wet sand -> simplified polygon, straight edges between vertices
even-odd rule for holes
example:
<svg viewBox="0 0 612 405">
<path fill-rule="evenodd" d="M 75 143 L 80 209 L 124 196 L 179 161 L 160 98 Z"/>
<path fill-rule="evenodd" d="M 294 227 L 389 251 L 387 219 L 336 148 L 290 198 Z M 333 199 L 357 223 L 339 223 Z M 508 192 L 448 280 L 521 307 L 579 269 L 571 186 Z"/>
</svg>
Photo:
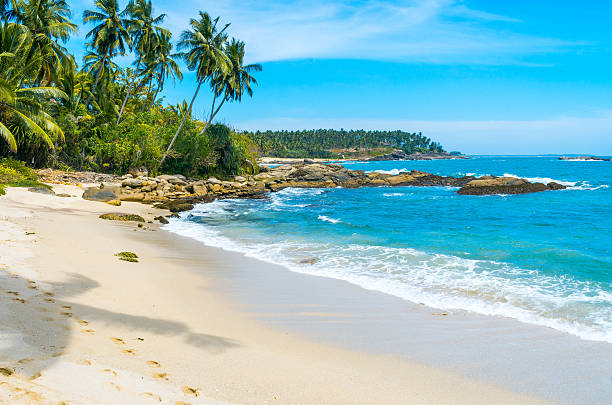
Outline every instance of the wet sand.
<svg viewBox="0 0 612 405">
<path fill-rule="evenodd" d="M 355 315 L 342 305 L 348 304 L 345 293 L 321 299 L 324 291 L 332 292 L 335 281 L 325 280 L 327 286 L 316 295 L 307 282 L 300 288 L 284 276 L 290 272 L 167 233 L 151 223 L 139 229 L 136 224 L 100 220 L 98 215 L 111 212 L 138 213 L 149 220 L 161 213 L 148 206 L 128 202 L 119 207 L 81 200 L 78 187 L 55 186 L 56 191 L 76 195 L 71 198 L 37 194 L 10 187 L 0 203 L 0 401 L 15 403 L 168 403 L 172 404 L 221 403 L 348 404 L 365 403 L 539 403 L 535 396 L 514 392 L 506 386 L 469 377 L 459 371 L 425 365 L 422 359 L 374 347 L 368 334 L 345 339 L 350 330 L 326 329 L 324 319 L 332 325 Z M 120 262 L 115 254 L 122 251 L 137 252 L 139 263 Z M 359 333 L 386 326 L 369 323 L 365 317 Z M 434 328 L 428 338 L 436 339 Z M 423 358 L 431 355 L 424 349 Z"/>
</svg>

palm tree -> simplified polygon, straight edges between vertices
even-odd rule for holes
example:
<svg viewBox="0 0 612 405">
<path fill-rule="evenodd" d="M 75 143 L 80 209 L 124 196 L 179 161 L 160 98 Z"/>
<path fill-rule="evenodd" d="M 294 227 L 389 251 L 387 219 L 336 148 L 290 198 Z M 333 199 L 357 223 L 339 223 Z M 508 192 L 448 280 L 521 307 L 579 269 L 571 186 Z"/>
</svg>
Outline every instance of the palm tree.
<svg viewBox="0 0 612 405">
<path fill-rule="evenodd" d="M 32 36 L 27 27 L 19 24 L 10 23 L 0 27 L 0 70 L 4 73 L 0 80 L 0 136 L 8 145 L 11 152 L 17 152 L 17 135 L 24 135 L 33 134 L 43 139 L 52 150 L 54 148 L 52 136 L 63 139 L 63 132 L 55 123 L 52 118 L 45 110 L 42 100 L 58 98 L 66 98 L 66 94 L 57 89 L 49 87 L 38 87 L 20 88 L 19 84 L 24 76 L 37 66 L 39 61 L 33 60 L 25 60 L 33 44 Z"/>
<path fill-rule="evenodd" d="M 162 37 L 168 37 L 168 43 L 171 36 L 169 31 L 158 25 L 162 23 L 167 14 L 162 14 L 156 17 L 152 17 L 153 11 L 151 0 L 136 0 L 136 2 L 130 2 L 127 9 L 132 19 L 130 25 L 129 29 L 132 35 L 132 43 L 138 56 L 136 67 L 137 74 L 142 60 L 152 54 L 156 48 L 160 46 L 162 41 Z M 128 83 L 128 89 L 117 120 L 117 124 L 119 123 L 132 89 L 132 85 Z"/>
<path fill-rule="evenodd" d="M 191 29 L 183 31 L 181 35 L 181 39 L 178 45 L 179 49 L 186 51 L 179 55 L 186 61 L 189 70 L 195 70 L 198 83 L 196 90 L 189 105 L 188 113 L 184 115 L 178 128 L 160 162 L 160 166 L 164 161 L 176 140 L 176 139 L 182 128 L 187 117 L 191 112 L 195 100 L 201 86 L 205 81 L 210 80 L 219 72 L 225 74 L 229 73 L 231 67 L 231 63 L 223 51 L 223 47 L 228 38 L 225 32 L 229 25 L 227 23 L 220 31 L 217 28 L 219 17 L 212 19 L 209 14 L 201 11 L 199 13 L 200 19 L 190 19 Z"/>
<path fill-rule="evenodd" d="M 146 60 L 146 68 L 143 73 L 147 78 L 152 79 L 154 76 L 157 80 L 156 89 L 151 100 L 150 105 L 154 104 L 158 94 L 164 88 L 165 80 L 171 77 L 174 83 L 177 79 L 182 80 L 183 76 L 175 59 L 179 54 L 171 54 L 172 46 L 170 40 L 170 36 L 161 35 L 159 44 L 155 49 L 152 60 Z M 147 104 L 145 101 L 143 108 L 145 108 Z"/>
<path fill-rule="evenodd" d="M 41 64 L 39 70 L 33 75 L 34 83 L 39 84 L 49 84 L 57 79 L 63 66 L 69 66 L 74 68 L 74 60 L 65 47 L 61 46 L 58 41 L 67 42 L 71 34 L 77 31 L 77 26 L 69 20 L 71 15 L 68 3 L 64 0 L 21 0 L 16 3 L 13 11 L 15 20 L 28 28 L 32 35 L 33 43 L 29 54 L 30 58 L 37 54 L 41 56 Z"/>
<path fill-rule="evenodd" d="M 116 0 L 96 0 L 95 5 L 98 11 L 92 10 L 85 10 L 83 14 L 83 19 L 84 23 L 92 23 L 96 24 L 92 30 L 87 33 L 86 37 L 91 39 L 91 46 L 102 58 L 101 62 L 98 69 L 92 92 L 96 91 L 100 76 L 107 60 L 111 59 L 118 53 L 125 54 L 126 48 L 130 46 L 131 42 L 130 36 L 127 28 L 130 24 L 130 20 L 124 18 L 126 13 L 120 11 Z M 91 95 L 86 104 L 87 106 L 91 101 Z"/>
<path fill-rule="evenodd" d="M 5 26 L 9 21 L 13 19 L 15 14 L 15 10 L 17 7 L 17 0 L 0 0 L 0 18 Z"/>
<path fill-rule="evenodd" d="M 257 84 L 256 79 L 250 74 L 254 72 L 262 71 L 262 66 L 259 64 L 244 65 L 245 45 L 243 41 L 233 38 L 225 47 L 225 53 L 231 63 L 231 70 L 226 74 L 220 72 L 212 79 L 214 93 L 213 102 L 211 109 L 209 118 L 201 132 L 204 133 L 206 129 L 220 110 L 225 101 L 227 100 L 240 102 L 244 93 L 252 97 L 253 93 L 251 84 Z M 222 96 L 221 102 L 215 110 L 215 105 L 217 98 Z"/>
</svg>

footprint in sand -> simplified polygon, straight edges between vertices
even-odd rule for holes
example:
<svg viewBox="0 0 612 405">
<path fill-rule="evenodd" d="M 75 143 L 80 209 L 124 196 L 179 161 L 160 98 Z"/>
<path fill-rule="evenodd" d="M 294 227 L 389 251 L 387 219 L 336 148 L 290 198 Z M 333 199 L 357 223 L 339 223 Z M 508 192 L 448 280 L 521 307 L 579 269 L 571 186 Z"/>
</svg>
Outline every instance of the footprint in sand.
<svg viewBox="0 0 612 405">
<path fill-rule="evenodd" d="M 15 291 L 7 291 L 8 294 L 13 294 L 11 295 L 19 296 L 19 293 Z"/>
<path fill-rule="evenodd" d="M 51 298 L 45 298 L 44 301 L 50 303 L 55 303 L 55 300 Z"/>
<path fill-rule="evenodd" d="M 161 365 L 160 363 L 155 361 L 149 360 L 148 362 L 147 360 L 147 365 L 151 366 L 149 367 L 154 367 L 158 368 L 162 366 Z"/>
<path fill-rule="evenodd" d="M 157 379 L 162 379 L 168 381 L 168 377 L 167 373 L 163 372 L 164 373 L 153 373 L 152 376 Z"/>
<path fill-rule="evenodd" d="M 6 367 L 0 367 L 0 374 L 7 377 L 12 376 L 10 375 L 14 374 L 14 370 L 11 369 Z"/>
<path fill-rule="evenodd" d="M 176 403 L 175 401 L 175 405 L 191 405 L 193 404 L 181 401 L 177 401 Z"/>
<path fill-rule="evenodd" d="M 124 345 L 125 343 L 125 341 L 123 339 L 115 337 L 112 337 L 110 338 L 114 343 Z"/>
<path fill-rule="evenodd" d="M 72 313 L 68 312 L 61 312 L 60 314 L 67 317 L 72 317 L 73 315 Z"/>
<path fill-rule="evenodd" d="M 129 354 L 135 356 L 136 354 L 136 352 L 134 350 L 130 349 L 125 349 L 121 351 L 123 352 L 121 353 Z"/>
<path fill-rule="evenodd" d="M 13 298 L 13 302 L 14 301 L 22 303 L 24 303 L 25 305 L 26 301 L 24 299 L 20 298 Z"/>
<path fill-rule="evenodd" d="M 193 395 L 196 397 L 200 396 L 199 395 L 199 388 L 194 388 L 186 386 L 184 386 L 183 385 L 182 390 L 185 395 Z"/>
<path fill-rule="evenodd" d="M 95 333 L 95 331 L 91 329 L 85 329 L 80 332 L 92 335 L 96 334 Z"/>
<path fill-rule="evenodd" d="M 89 325 L 89 322 L 84 320 L 77 320 L 77 321 L 80 325 L 85 326 Z"/>
<path fill-rule="evenodd" d="M 116 389 L 117 391 L 121 391 L 121 387 L 118 385 L 112 382 L 109 382 L 109 386 L 110 385 Z"/>
<path fill-rule="evenodd" d="M 54 293 L 50 292 L 44 292 L 44 296 L 45 295 L 49 297 L 54 297 Z"/>
<path fill-rule="evenodd" d="M 103 371 L 109 373 L 114 375 L 112 376 L 117 376 L 117 372 L 111 369 L 104 369 Z"/>
<path fill-rule="evenodd" d="M 62 309 L 69 310 L 73 309 L 72 308 L 72 306 L 64 305 L 62 305 Z"/>
<path fill-rule="evenodd" d="M 142 396 L 156 400 L 159 402 L 162 402 L 162 398 L 158 395 L 155 395 L 155 394 L 148 392 L 146 392 L 141 394 Z"/>
</svg>

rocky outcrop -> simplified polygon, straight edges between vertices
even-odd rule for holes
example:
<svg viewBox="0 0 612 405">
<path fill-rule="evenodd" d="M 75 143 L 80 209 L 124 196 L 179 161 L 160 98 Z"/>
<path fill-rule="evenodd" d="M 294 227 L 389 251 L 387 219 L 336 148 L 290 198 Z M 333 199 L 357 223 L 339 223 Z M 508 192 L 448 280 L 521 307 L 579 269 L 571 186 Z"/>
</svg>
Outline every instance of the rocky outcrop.
<svg viewBox="0 0 612 405">
<path fill-rule="evenodd" d="M 607 158 L 603 158 L 592 156 L 581 156 L 573 157 L 567 156 L 563 156 L 558 158 L 558 160 L 573 161 L 611 161 L 611 159 Z"/>
<path fill-rule="evenodd" d="M 552 182 L 548 184 L 538 183 L 532 183 L 524 179 L 511 177 L 498 177 L 489 176 L 472 180 L 456 192 L 463 195 L 479 195 L 502 194 L 519 194 L 539 192 L 549 190 L 558 190 L 566 188 L 563 185 Z"/>
<path fill-rule="evenodd" d="M 450 154 L 445 152 L 437 153 L 425 153 L 417 152 L 410 154 L 408 154 L 402 150 L 394 150 L 392 153 L 374 157 L 367 159 L 369 161 L 377 161 L 400 160 L 436 160 L 459 159 L 469 159 L 469 157 L 462 155 Z"/>
<path fill-rule="evenodd" d="M 448 177 L 415 170 L 395 175 L 347 169 L 339 164 L 302 163 L 273 167 L 254 176 L 238 176 L 230 180 L 222 180 L 212 177 L 206 180 L 190 180 L 180 175 L 163 175 L 152 178 L 143 176 L 135 177 L 129 174 L 118 179 L 116 184 L 102 184 L 98 187 L 86 188 L 82 198 L 98 201 L 134 201 L 153 204 L 158 208 L 167 209 L 174 213 L 193 209 L 193 204 L 200 202 L 210 202 L 216 199 L 233 198 L 265 198 L 266 193 L 279 191 L 288 187 L 303 188 L 336 188 L 420 186 L 418 187 L 438 186 L 457 187 L 459 194 L 469 195 L 530 193 L 548 190 L 558 190 L 566 187 L 556 183 L 532 183 L 527 180 L 507 177 L 490 177 L 476 178 L 472 176 L 458 177 Z"/>
</svg>

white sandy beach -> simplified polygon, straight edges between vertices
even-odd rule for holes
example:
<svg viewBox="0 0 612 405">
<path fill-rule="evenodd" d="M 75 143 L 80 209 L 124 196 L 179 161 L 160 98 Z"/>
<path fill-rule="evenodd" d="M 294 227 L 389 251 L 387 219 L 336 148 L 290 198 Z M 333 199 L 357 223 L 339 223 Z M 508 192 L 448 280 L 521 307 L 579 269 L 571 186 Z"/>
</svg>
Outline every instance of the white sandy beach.
<svg viewBox="0 0 612 405">
<path fill-rule="evenodd" d="M 208 403 L 350 404 L 431 403 L 540 403 L 537 399 L 441 370 L 407 362 L 394 357 L 361 353 L 310 341 L 300 336 L 264 325 L 218 292 L 209 272 L 194 272 L 192 267 L 207 266 L 197 249 L 167 249 L 168 242 L 178 237 L 161 230 L 153 223 L 139 229 L 136 224 L 100 220 L 98 215 L 110 212 L 138 213 L 149 220 L 163 212 L 137 203 L 125 203 L 120 207 L 82 200 L 78 187 L 54 185 L 56 192 L 66 192 L 76 197 L 68 198 L 31 193 L 25 189 L 9 188 L 6 196 L 0 198 L 0 298 L 3 308 L 0 314 L 0 400 L 4 403 L 126 404 L 149 403 L 185 404 Z M 120 261 L 113 255 L 121 251 L 136 252 L 140 258 L 139 264 Z"/>
</svg>

